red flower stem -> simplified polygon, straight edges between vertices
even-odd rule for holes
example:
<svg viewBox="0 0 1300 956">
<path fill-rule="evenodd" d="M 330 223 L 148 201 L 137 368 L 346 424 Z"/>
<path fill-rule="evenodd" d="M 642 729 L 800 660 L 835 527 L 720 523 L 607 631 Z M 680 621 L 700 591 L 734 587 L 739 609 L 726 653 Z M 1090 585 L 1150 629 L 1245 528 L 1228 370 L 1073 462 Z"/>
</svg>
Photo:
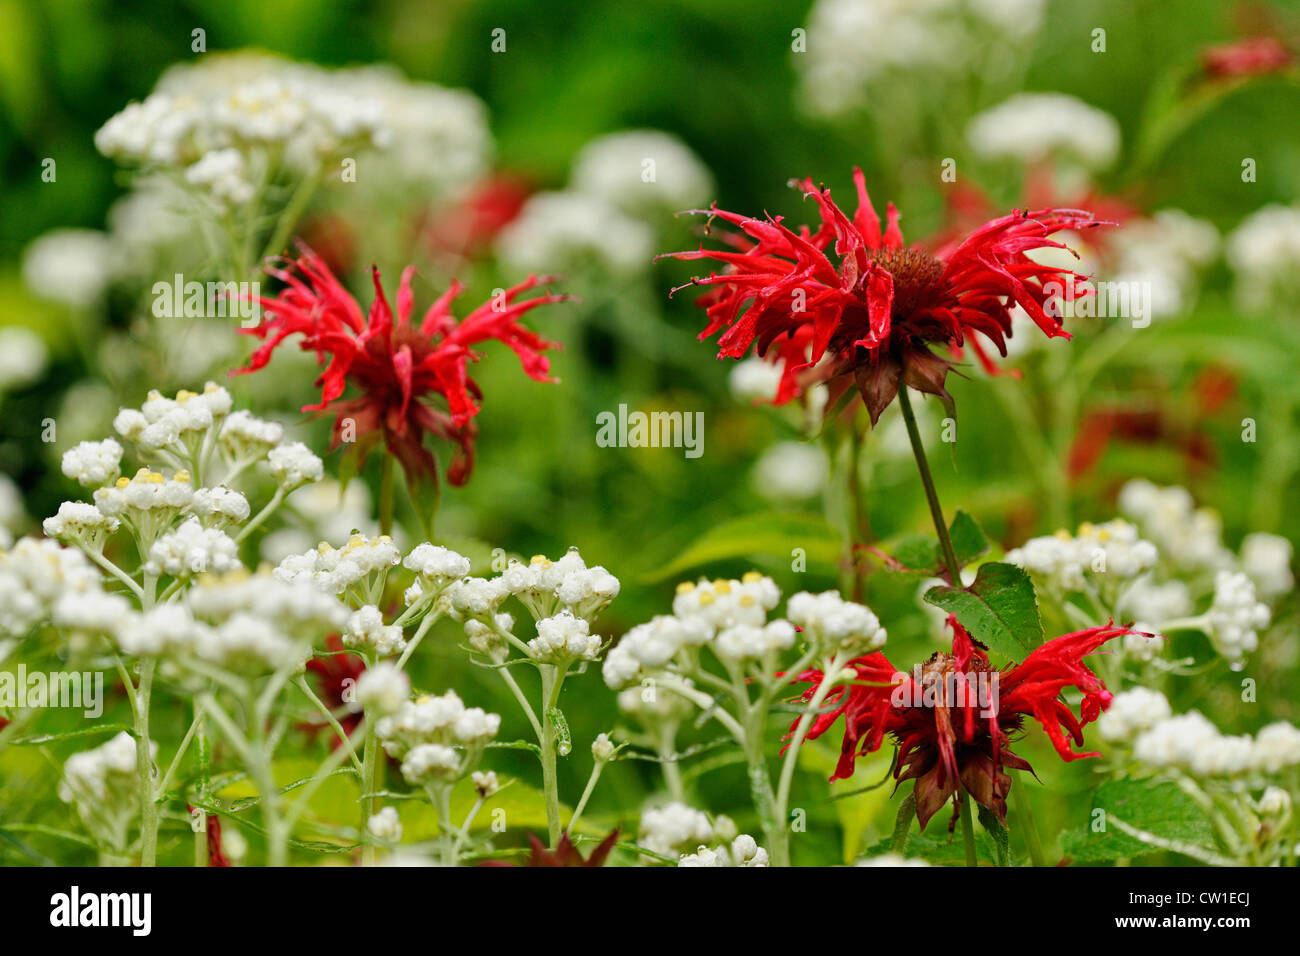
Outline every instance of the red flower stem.
<svg viewBox="0 0 1300 956">
<path fill-rule="evenodd" d="M 870 543 L 871 535 L 869 521 L 861 487 L 860 472 L 861 453 L 863 445 L 863 436 L 859 429 L 856 418 L 850 422 L 850 444 L 847 480 L 848 509 L 852 517 L 849 536 L 848 561 L 852 577 L 852 600 L 861 602 L 863 598 L 863 583 L 857 545 Z"/>
<path fill-rule="evenodd" d="M 907 386 L 903 385 L 898 392 L 899 403 L 927 499 L 932 519 L 940 544 L 950 584 L 955 587 L 962 587 L 960 569 L 949 534 L 910 401 Z"/>
<path fill-rule="evenodd" d="M 962 586 L 961 567 L 956 557 L 933 480 L 908 394 L 908 386 L 901 384 L 898 393 L 900 406 L 929 506 L 933 523 L 939 540 L 950 584 L 958 589 Z M 960 814 L 967 867 L 974 867 L 978 865 L 976 854 L 974 830 L 970 807 L 971 797 L 963 788 L 959 792 Z"/>
</svg>

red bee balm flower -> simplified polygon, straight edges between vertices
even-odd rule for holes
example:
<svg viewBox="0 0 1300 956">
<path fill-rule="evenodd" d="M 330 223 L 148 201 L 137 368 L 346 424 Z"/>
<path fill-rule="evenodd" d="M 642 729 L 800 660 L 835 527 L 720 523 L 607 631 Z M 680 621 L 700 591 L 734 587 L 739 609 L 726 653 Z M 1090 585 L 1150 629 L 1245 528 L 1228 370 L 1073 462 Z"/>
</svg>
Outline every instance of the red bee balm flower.
<svg viewBox="0 0 1300 956">
<path fill-rule="evenodd" d="M 521 301 L 518 296 L 550 279 L 532 276 L 456 321 L 449 306 L 463 288 L 457 281 L 431 305 L 418 326 L 411 323 L 413 267 L 408 266 L 401 275 L 394 314 L 385 295 L 377 268 L 371 270 L 376 295 L 367 316 L 318 255 L 303 245 L 301 257 L 284 268 L 267 269 L 287 286 L 277 298 L 260 300 L 269 317 L 248 332 L 266 340 L 240 372 L 251 372 L 265 367 L 276 347 L 290 335 L 301 334 L 300 348 L 315 351 L 321 364 L 330 355 L 330 362 L 316 383 L 322 388 L 321 401 L 302 410 L 335 410 L 334 445 L 339 445 L 346 420 L 354 421 L 357 437 L 378 432 L 411 478 L 418 474 L 436 476 L 438 462 L 422 443 L 426 432 L 451 441 L 458 447 L 447 477 L 454 486 L 466 483 L 472 469 L 479 389 L 467 373 L 467 364 L 479 357 L 470 346 L 495 338 L 518 354 L 526 374 L 539 381 L 548 381 L 549 361 L 541 352 L 556 346 L 518 324 L 522 315 L 538 306 L 565 300 L 568 296 L 548 294 Z M 361 393 L 356 397 L 339 402 L 349 383 Z M 425 400 L 439 395 L 445 410 Z"/>
<path fill-rule="evenodd" d="M 1026 715 L 1041 723 L 1062 759 L 1069 761 L 1098 754 L 1074 752 L 1070 744 L 1083 745 L 1082 729 L 1108 707 L 1113 696 L 1082 660 L 1108 640 L 1131 632 L 1125 627 L 1101 627 L 1061 636 L 1032 651 L 1020 664 L 1001 670 L 992 667 L 983 647 L 950 616 L 954 637 L 952 654 L 936 653 L 909 674 L 898 672 L 881 652 L 850 662 L 858 682 L 833 690 L 826 702 L 834 708 L 817 716 L 807 736 L 811 740 L 826 732 L 843 716 L 846 724 L 841 757 L 831 780 L 852 777 L 856 756 L 877 751 L 888 733 L 899 747 L 894 772 L 896 781 L 915 780 L 916 813 L 922 829 L 944 805 L 963 790 L 1005 822 L 1007 797 L 1012 782 L 1006 768 L 1033 771 L 1028 763 L 1010 751 L 1011 740 L 1019 735 Z M 1068 686 L 1084 693 L 1079 717 L 1059 698 Z M 799 675 L 799 681 L 814 685 L 799 698 L 807 701 L 824 675 L 814 669 Z"/>
<path fill-rule="evenodd" d="M 716 209 L 696 211 L 733 223 L 743 234 L 726 237 L 736 251 L 706 250 L 668 254 L 677 259 L 714 259 L 726 264 L 726 270 L 692 282 L 712 287 L 701 299 L 710 320 L 700 339 L 719 333 L 719 357 L 742 357 L 753 343 L 761 356 L 785 363 L 776 402 L 788 401 L 813 382 L 826 381 L 831 389 L 831 406 L 856 381 L 874 422 L 896 395 L 900 382 L 947 399 L 944 381 L 952 362 L 931 352 L 931 343 L 958 349 L 968 342 L 986 369 L 994 366 L 973 333 L 981 333 L 1005 356 L 1005 339 L 1011 335 L 1011 309 L 1018 303 L 1048 336 L 1069 337 L 1061 326 L 1057 298 L 1078 273 L 1036 263 L 1025 254 L 1037 248 L 1069 248 L 1050 237 L 1060 230 L 1081 230 L 1103 225 L 1086 212 L 1067 208 L 1014 213 L 991 221 L 934 253 L 905 245 L 896 208 L 890 203 L 884 230 L 868 196 L 862 170 L 853 172 L 860 204 L 851 220 L 831 199 L 830 192 L 807 181 L 791 183 L 816 201 L 821 221 L 815 232 L 805 225 L 795 234 L 777 218 L 755 219 Z"/>
</svg>

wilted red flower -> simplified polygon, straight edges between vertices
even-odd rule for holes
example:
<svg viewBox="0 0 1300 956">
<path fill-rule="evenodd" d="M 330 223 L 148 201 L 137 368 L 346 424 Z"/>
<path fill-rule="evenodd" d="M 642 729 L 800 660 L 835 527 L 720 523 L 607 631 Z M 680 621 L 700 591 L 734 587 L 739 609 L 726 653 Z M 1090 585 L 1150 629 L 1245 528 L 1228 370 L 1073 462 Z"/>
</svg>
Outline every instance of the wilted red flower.
<svg viewBox="0 0 1300 956">
<path fill-rule="evenodd" d="M 1214 78 L 1244 77 L 1278 72 L 1292 65 L 1296 60 L 1285 45 L 1276 37 L 1264 35 L 1246 38 L 1227 44 L 1208 48 L 1202 53 L 1201 60 L 1206 74 Z"/>
<path fill-rule="evenodd" d="M 548 849 L 534 834 L 529 834 L 531 850 L 528 862 L 523 864 L 512 864 L 501 862 L 490 862 L 482 865 L 500 867 L 520 866 L 527 867 L 602 867 L 618 839 L 619 832 L 616 828 L 602 840 L 585 859 L 572 841 L 567 831 L 562 834 L 555 850 Z"/>
<path fill-rule="evenodd" d="M 896 781 L 915 780 L 916 813 L 922 829 L 947 801 L 965 791 L 1005 823 L 1007 797 L 1012 781 L 1005 769 L 1032 770 L 1029 764 L 1010 750 L 1011 741 L 1020 734 L 1025 716 L 1041 723 L 1062 759 L 1069 761 L 1098 754 L 1074 752 L 1070 744 L 1083 745 L 1082 727 L 1098 718 L 1113 696 L 1082 660 L 1108 640 L 1130 632 L 1129 628 L 1109 626 L 1068 634 L 1042 644 L 1017 665 L 1000 670 L 992 666 L 982 645 L 972 639 L 953 616 L 948 619 L 954 633 L 952 654 L 936 653 L 909 674 L 897 671 L 881 652 L 851 661 L 858 682 L 833 690 L 826 702 L 834 708 L 815 717 L 807 739 L 822 735 L 843 716 L 846 726 L 841 756 L 831 780 L 852 777 L 856 756 L 878 750 L 889 733 L 898 749 L 894 772 Z M 1078 718 L 1059 696 L 1069 686 L 1084 694 Z M 824 675 L 811 669 L 797 679 L 814 685 L 799 698 L 807 701 Z"/>
<path fill-rule="evenodd" d="M 815 187 L 810 179 L 791 184 L 816 201 L 821 222 L 815 232 L 804 226 L 795 234 L 777 217 L 754 219 L 713 208 L 706 212 L 738 227 L 744 235 L 727 236 L 735 251 L 705 250 L 669 254 L 675 259 L 717 259 L 727 268 L 692 283 L 712 287 L 701 299 L 710 320 L 700 339 L 719 333 L 719 357 L 742 357 L 753 344 L 758 354 L 785 363 L 776 401 L 786 402 L 815 381 L 828 382 L 832 404 L 856 381 L 874 423 L 902 384 L 948 399 L 944 383 L 952 361 L 931 351 L 930 345 L 970 346 L 985 367 L 993 365 L 974 333 L 982 334 L 1005 356 L 1005 339 L 1011 335 L 1011 309 L 1018 303 L 1047 336 L 1063 336 L 1057 298 L 1081 274 L 1034 262 L 1025 253 L 1040 248 L 1069 248 L 1050 237 L 1059 230 L 1081 230 L 1103 225 L 1084 210 L 1052 208 L 1011 214 L 991 220 L 935 253 L 905 245 L 896 208 L 890 203 L 884 230 L 869 198 L 861 169 L 854 169 L 859 205 L 851 221 L 831 199 L 829 189 Z"/>
<path fill-rule="evenodd" d="M 422 441 L 427 433 L 446 439 L 457 446 L 447 477 L 453 485 L 464 484 L 472 471 L 479 389 L 467 373 L 467 364 L 479 356 L 470 347 L 484 341 L 497 339 L 518 354 L 526 374 L 539 381 L 548 381 L 549 360 L 541 353 L 555 345 L 518 324 L 523 314 L 538 306 L 565 300 L 568 296 L 548 294 L 520 301 L 519 295 L 549 280 L 534 276 L 494 297 L 458 321 L 450 312 L 451 303 L 463 288 L 457 281 L 431 305 L 418 326 L 411 323 L 413 266 L 402 272 L 394 312 L 383 291 L 377 268 L 371 270 L 376 295 L 367 315 L 312 249 L 303 245 L 300 259 L 267 272 L 287 285 L 277 298 L 259 300 L 269 314 L 258 326 L 244 331 L 267 340 L 252 355 L 244 373 L 264 368 L 276 347 L 290 335 L 301 334 L 300 349 L 316 351 L 319 363 L 330 362 L 316 383 L 323 388 L 319 404 L 303 406 L 304 411 L 331 409 L 336 413 L 333 440 L 339 445 L 347 421 L 352 420 L 362 454 L 370 448 L 363 436 L 380 436 L 410 476 L 436 476 L 437 462 Z M 350 383 L 361 394 L 339 402 Z M 429 403 L 435 396 L 445 408 Z"/>
</svg>

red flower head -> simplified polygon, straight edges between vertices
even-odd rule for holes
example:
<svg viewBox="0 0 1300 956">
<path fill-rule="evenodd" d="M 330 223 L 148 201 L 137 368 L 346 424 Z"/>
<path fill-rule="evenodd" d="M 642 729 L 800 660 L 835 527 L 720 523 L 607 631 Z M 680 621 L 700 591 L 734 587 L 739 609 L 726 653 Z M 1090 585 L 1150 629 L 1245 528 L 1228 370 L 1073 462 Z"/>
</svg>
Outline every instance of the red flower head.
<svg viewBox="0 0 1300 956">
<path fill-rule="evenodd" d="M 401 462 L 408 476 L 437 474 L 437 461 L 422 442 L 428 432 L 458 446 L 447 476 L 453 485 L 465 484 L 471 471 L 480 390 L 467 373 L 467 364 L 478 357 L 471 346 L 494 338 L 515 351 L 526 374 L 539 381 L 548 381 L 549 362 L 542 352 L 555 345 L 518 324 L 522 315 L 535 307 L 565 300 L 568 296 L 548 294 L 520 301 L 520 294 L 550 280 L 532 276 L 457 321 L 449 307 L 462 288 L 457 281 L 431 305 L 418 326 L 411 323 L 413 266 L 404 270 L 398 287 L 395 316 L 381 285 L 378 269 L 371 269 L 376 296 L 367 316 L 318 255 L 303 245 L 301 257 L 284 268 L 267 269 L 287 286 L 275 299 L 260 299 L 269 316 L 249 333 L 265 339 L 241 373 L 264 368 L 276 347 L 290 335 L 301 334 L 300 349 L 315 351 L 321 364 L 331 360 L 318 381 L 322 391 L 320 402 L 302 410 L 335 410 L 334 445 L 340 444 L 346 419 L 354 421 L 357 438 L 374 433 Z M 349 383 L 361 394 L 339 402 Z M 445 409 L 426 400 L 437 395 Z"/>
<path fill-rule="evenodd" d="M 915 780 L 916 813 L 922 828 L 948 802 L 963 790 L 1005 822 L 1007 797 L 1012 781 L 1006 769 L 1033 770 L 1028 763 L 1010 751 L 1011 740 L 1020 734 L 1025 716 L 1041 723 L 1062 759 L 1069 761 L 1098 754 L 1075 752 L 1070 744 L 1083 745 L 1082 729 L 1109 705 L 1112 695 L 1082 660 L 1108 640 L 1131 632 L 1125 627 L 1106 626 L 1061 636 L 1032 651 L 1020 664 L 1001 670 L 992 667 L 982 645 L 972 640 L 954 617 L 948 619 L 954 633 L 952 654 L 936 653 L 909 674 L 898 672 L 881 652 L 851 661 L 858 682 L 833 691 L 827 699 L 835 708 L 816 717 L 807 738 L 811 739 L 825 733 L 842 716 L 846 719 L 842 753 L 832 780 L 852 777 L 856 756 L 877 751 L 888 733 L 898 748 L 894 772 L 896 781 Z M 1084 693 L 1078 718 L 1059 696 L 1071 686 Z M 807 671 L 798 678 L 816 685 L 823 677 L 820 671 Z M 811 698 L 812 688 L 799 699 Z"/>
<path fill-rule="evenodd" d="M 1089 229 L 1103 224 L 1081 210 L 1052 208 L 995 218 L 935 253 L 905 245 L 896 208 L 889 204 L 884 231 L 867 193 L 862 170 L 854 170 L 859 203 L 852 220 L 831 200 L 829 189 L 815 187 L 810 180 L 792 183 L 817 202 L 821 225 L 792 232 L 778 218 L 754 219 L 712 208 L 709 213 L 737 226 L 743 234 L 726 237 L 734 251 L 705 250 L 669 254 L 676 259 L 714 259 L 727 264 L 723 271 L 692 282 L 712 287 L 701 299 L 710 319 L 700 339 L 719 333 L 719 357 L 742 357 L 753 343 L 759 355 L 785 363 L 776 401 L 786 402 L 816 380 L 829 382 L 832 405 L 856 381 L 875 423 L 902 383 L 947 399 L 944 381 L 952 362 L 931 352 L 930 344 L 958 347 L 968 343 L 986 369 L 993 365 L 974 333 L 982 334 L 1005 356 L 1005 340 L 1011 333 L 1011 308 L 1018 303 L 1048 336 L 1069 336 L 1061 327 L 1057 298 L 1080 274 L 1034 262 L 1025 253 L 1040 248 L 1069 248 L 1050 237 L 1057 231 Z"/>
</svg>

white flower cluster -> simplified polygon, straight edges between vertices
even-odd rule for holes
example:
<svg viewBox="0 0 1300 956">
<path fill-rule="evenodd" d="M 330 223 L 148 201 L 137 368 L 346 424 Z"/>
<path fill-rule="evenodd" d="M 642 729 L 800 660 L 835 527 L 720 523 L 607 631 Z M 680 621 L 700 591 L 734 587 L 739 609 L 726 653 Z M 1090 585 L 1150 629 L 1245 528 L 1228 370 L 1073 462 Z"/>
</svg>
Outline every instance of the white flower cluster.
<svg viewBox="0 0 1300 956">
<path fill-rule="evenodd" d="M 190 517 L 174 530 L 162 536 L 151 545 L 145 569 L 147 574 L 158 575 L 167 574 L 176 577 L 185 577 L 207 572 L 223 573 L 241 567 L 236 542 L 223 531 L 216 528 L 204 528 L 197 517 Z"/>
<path fill-rule="evenodd" d="M 1173 715 L 1167 698 L 1158 691 L 1139 686 L 1115 694 L 1109 706 L 1098 718 L 1097 727 L 1100 738 L 1111 743 L 1132 742 L 1138 735 Z"/>
<path fill-rule="evenodd" d="M 1041 578 L 1060 591 L 1081 591 L 1086 587 L 1085 574 L 1106 588 L 1107 584 L 1129 581 L 1154 568 L 1159 556 L 1156 546 L 1140 537 L 1136 526 L 1122 520 L 1113 520 L 1099 525 L 1083 522 L 1074 536 L 1063 530 L 1051 535 L 1031 539 L 1022 546 L 1007 553 L 1006 560 Z"/>
<path fill-rule="evenodd" d="M 28 289 L 41 298 L 77 308 L 89 308 L 102 304 L 120 253 L 105 234 L 96 230 L 59 228 L 45 232 L 32 241 L 24 250 L 22 266 L 23 280 Z M 27 367 L 35 370 L 37 377 L 44 370 L 48 356 L 43 341 L 34 336 L 26 341 L 39 347 L 38 351 L 24 354 L 22 338 L 6 338 L 0 351 L 0 363 L 14 358 L 17 373 L 17 359 L 30 357 L 37 360 Z M 0 375 L 0 383 L 7 382 L 7 376 Z M 26 331 L 14 326 L 13 331 Z"/>
<path fill-rule="evenodd" d="M 229 391 L 209 381 L 201 394 L 181 389 L 174 398 L 167 398 L 156 390 L 151 390 L 140 409 L 122 409 L 114 419 L 114 428 L 120 435 L 146 451 L 163 449 L 178 443 L 187 448 L 191 447 L 231 411 L 233 401 Z"/>
<path fill-rule="evenodd" d="M 77 481 L 84 487 L 96 488 L 114 481 L 119 477 L 123 447 L 112 438 L 101 441 L 84 441 L 63 454 L 61 462 L 61 470 L 64 475 Z"/>
<path fill-rule="evenodd" d="M 625 277 L 645 272 L 652 262 L 657 237 L 675 212 L 704 204 L 713 191 L 713 176 L 686 144 L 670 134 L 652 130 L 631 130 L 610 134 L 587 143 L 575 159 L 568 184 L 563 190 L 537 193 L 528 199 L 518 217 L 498 236 L 497 251 L 503 260 L 517 270 L 544 273 L 562 269 L 572 274 L 594 269 Z"/>
<path fill-rule="evenodd" d="M 537 192 L 527 200 L 519 214 L 501 233 L 497 241 L 497 251 L 505 264 L 520 272 L 544 273 L 559 267 L 570 273 L 581 273 L 587 269 L 607 270 L 617 276 L 628 276 L 646 270 L 655 253 L 655 233 L 648 225 L 598 198 L 568 191 Z"/>
<path fill-rule="evenodd" d="M 66 760 L 57 793 L 62 802 L 72 804 L 89 831 L 117 850 L 125 849 L 128 828 L 138 811 L 137 764 L 137 747 L 135 738 L 124 730 L 99 747 L 74 754 Z M 151 754 L 157 754 L 157 743 L 152 743 Z"/>
<path fill-rule="evenodd" d="M 467 709 L 454 690 L 440 696 L 424 696 L 405 703 L 394 713 L 380 719 L 376 731 L 387 755 L 402 760 L 402 773 L 411 784 L 450 783 L 464 776 L 473 766 L 486 743 L 498 733 L 501 717 L 476 707 Z"/>
<path fill-rule="evenodd" d="M 1197 509 L 1189 491 L 1178 486 L 1160 487 L 1144 479 L 1135 479 L 1124 485 L 1119 496 L 1120 511 L 1136 521 L 1144 534 L 1156 543 L 1162 557 L 1177 569 L 1191 571 L 1215 570 L 1232 565 L 1232 555 L 1222 543 L 1222 524 L 1218 515 L 1208 509 Z"/>
<path fill-rule="evenodd" d="M 803 74 L 801 101 L 813 114 L 835 118 L 879 98 L 890 79 L 921 89 L 933 86 L 937 75 L 987 74 L 990 69 L 978 53 L 996 41 L 1002 56 L 1010 56 L 1038 31 L 1044 14 L 1045 0 L 817 0 L 809 15 L 806 43 L 807 54 L 793 57 Z"/>
<path fill-rule="evenodd" d="M 827 455 L 818 444 L 811 442 L 783 441 L 771 446 L 762 453 L 752 470 L 750 483 L 757 493 L 771 501 L 780 502 L 802 501 L 815 497 L 824 490 L 830 465 Z"/>
<path fill-rule="evenodd" d="M 1161 209 L 1146 218 L 1130 220 L 1112 238 L 1115 261 L 1107 277 L 1114 282 L 1144 282 L 1152 291 L 1151 311 L 1154 317 L 1177 314 L 1190 303 L 1197 290 L 1200 273 L 1216 259 L 1220 245 L 1219 233 L 1212 223 L 1193 217 L 1180 209 Z"/>
<path fill-rule="evenodd" d="M 631 214 L 647 218 L 671 214 L 708 203 L 714 191 L 714 178 L 697 156 L 676 136 L 656 130 L 626 130 L 600 137 L 587 143 L 575 157 L 568 187 L 577 193 L 602 199 Z"/>
<path fill-rule="evenodd" d="M 49 616 L 60 599 L 69 594 L 81 595 L 101 592 L 102 577 L 81 552 L 44 539 L 22 538 L 9 549 L 0 550 L 0 635 L 23 638 L 38 624 Z"/>
<path fill-rule="evenodd" d="M 701 845 L 694 854 L 683 855 L 676 864 L 680 867 L 765 867 L 769 865 L 769 858 L 766 850 L 759 846 L 753 837 L 742 833 L 734 839 L 729 846 L 723 846 L 713 849 Z"/>
<path fill-rule="evenodd" d="M 1208 622 L 1207 631 L 1217 651 L 1229 661 L 1238 661 L 1246 654 L 1255 651 L 1258 646 L 1258 632 L 1269 625 L 1271 616 L 1268 606 L 1256 600 L 1255 586 L 1245 573 L 1222 570 L 1216 574 L 1213 601 L 1207 614 Z"/>
<path fill-rule="evenodd" d="M 866 606 L 845 600 L 834 590 L 815 595 L 808 592 L 800 592 L 790 597 L 787 603 L 787 615 L 790 621 L 812 635 L 812 639 L 826 646 L 857 656 L 875 651 L 884 646 L 887 635 L 875 614 Z"/>
<path fill-rule="evenodd" d="M 357 648 L 364 648 L 376 655 L 383 656 L 399 653 L 407 647 L 401 626 L 385 624 L 382 613 L 375 605 L 366 605 L 351 614 L 340 638 L 345 646 Z"/>
<path fill-rule="evenodd" d="M 966 133 L 967 141 L 978 156 L 990 160 L 1011 160 L 1031 166 L 1053 158 L 1063 158 L 1075 161 L 1088 170 L 1106 169 L 1118 156 L 1120 145 L 1120 127 L 1114 117 L 1069 95 L 1057 93 L 1019 93 L 1002 103 L 979 114 L 971 120 Z"/>
<path fill-rule="evenodd" d="M 571 612 L 563 610 L 559 614 L 536 621 L 537 637 L 526 643 L 533 660 L 559 665 L 574 661 L 596 661 L 603 644 L 602 638 L 589 633 L 590 625 L 586 619 L 573 616 Z"/>
<path fill-rule="evenodd" d="M 452 550 L 426 542 L 418 545 L 403 559 L 403 566 L 416 573 L 416 579 L 404 594 L 405 601 L 409 606 L 427 598 L 435 598 L 446 590 L 450 584 L 469 575 L 471 568 L 469 559 Z"/>
<path fill-rule="evenodd" d="M 367 829 L 375 838 L 388 843 L 396 843 L 400 841 L 402 833 L 402 826 L 397 810 L 392 806 L 382 808 L 377 813 L 370 816 L 367 822 Z"/>
<path fill-rule="evenodd" d="M 1251 310 L 1259 310 L 1275 304 L 1289 305 L 1294 303 L 1300 284 L 1300 207 L 1271 204 L 1249 215 L 1227 239 L 1226 258 L 1235 275 L 1236 296 L 1242 306 Z"/>
<path fill-rule="evenodd" d="M 641 814 L 639 830 L 639 844 L 654 853 L 667 857 L 676 857 L 690 848 L 709 844 L 715 840 L 715 829 L 707 814 L 680 802 L 675 801 L 647 809 Z"/>
<path fill-rule="evenodd" d="M 121 477 L 112 485 L 96 489 L 93 495 L 96 507 L 107 517 L 124 517 L 138 525 L 147 523 L 156 529 L 164 526 L 192 504 L 195 490 L 189 472 L 181 468 L 170 477 L 142 466 L 132 478 Z"/>
<path fill-rule="evenodd" d="M 1224 735 L 1208 718 L 1196 711 L 1174 716 L 1165 695 L 1153 690 L 1137 687 L 1117 694 L 1098 721 L 1098 731 L 1103 740 L 1123 748 L 1131 748 L 1132 758 L 1153 769 L 1177 769 L 1201 778 L 1233 777 L 1246 774 L 1275 775 L 1300 764 L 1300 729 L 1282 720 L 1262 728 L 1256 735 Z"/>
<path fill-rule="evenodd" d="M 571 548 L 554 562 L 543 555 L 534 555 L 527 565 L 513 560 L 498 579 L 507 592 L 520 600 L 538 620 L 552 616 L 558 610 L 566 610 L 575 616 L 591 620 L 609 605 L 619 593 L 620 581 L 602 566 L 588 567 L 576 548 Z"/>
<path fill-rule="evenodd" d="M 232 461 L 256 460 L 264 457 L 283 440 L 283 427 L 277 423 L 257 418 L 247 411 L 242 409 L 230 413 L 218 438 L 223 449 Z"/>
<path fill-rule="evenodd" d="M 43 520 L 42 527 L 48 537 L 75 544 L 93 553 L 101 553 L 107 537 L 117 529 L 120 523 L 118 519 L 105 514 L 94 505 L 82 502 L 65 501 L 61 504 L 56 515 Z"/>
<path fill-rule="evenodd" d="M 293 442 L 277 446 L 268 453 L 267 458 L 270 472 L 284 491 L 291 491 L 306 484 L 320 480 L 323 476 L 323 464 L 320 458 L 313 453 L 302 442 Z"/>
<path fill-rule="evenodd" d="M 672 616 L 662 615 L 629 630 L 608 654 L 601 671 L 607 685 L 616 690 L 649 677 L 683 653 L 708 645 L 719 659 L 729 664 L 752 664 L 769 669 L 778 655 L 795 644 L 795 627 L 787 620 L 767 620 L 768 613 L 780 602 L 780 591 L 772 579 L 751 571 L 738 579 L 680 583 L 674 600 Z M 870 623 L 865 617 L 856 620 L 864 627 Z M 835 624 L 847 624 L 847 618 L 840 618 Z"/>
<path fill-rule="evenodd" d="M 348 608 L 337 599 L 305 581 L 285 582 L 265 572 L 252 575 L 240 570 L 222 575 L 208 574 L 199 577 L 185 595 L 185 603 L 196 619 L 213 625 L 201 628 L 193 649 L 199 657 L 230 669 L 275 670 L 300 666 L 327 634 L 341 631 L 348 618 Z"/>
<path fill-rule="evenodd" d="M 196 490 L 190 506 L 191 510 L 206 528 L 223 528 L 243 523 L 250 516 L 250 507 L 247 498 L 241 493 L 222 486 L 209 488 L 200 488 Z"/>
<path fill-rule="evenodd" d="M 1243 540 L 1240 555 L 1241 569 L 1254 584 L 1257 594 L 1265 600 L 1270 601 L 1289 593 L 1294 587 L 1295 581 L 1291 566 L 1294 554 L 1291 542 L 1282 536 L 1261 532 L 1247 534 Z"/>
<path fill-rule="evenodd" d="M 373 537 L 357 533 L 351 536 L 344 546 L 337 549 L 322 541 L 315 549 L 285 557 L 273 571 L 275 578 L 286 582 L 309 581 L 325 593 L 341 594 L 373 574 L 382 574 L 399 563 L 402 554 L 388 535 Z"/>
<path fill-rule="evenodd" d="M 356 704 L 372 715 L 384 716 L 397 712 L 408 701 L 410 694 L 410 682 L 406 674 L 391 662 L 382 661 L 365 670 L 357 681 L 356 690 Z"/>
</svg>

